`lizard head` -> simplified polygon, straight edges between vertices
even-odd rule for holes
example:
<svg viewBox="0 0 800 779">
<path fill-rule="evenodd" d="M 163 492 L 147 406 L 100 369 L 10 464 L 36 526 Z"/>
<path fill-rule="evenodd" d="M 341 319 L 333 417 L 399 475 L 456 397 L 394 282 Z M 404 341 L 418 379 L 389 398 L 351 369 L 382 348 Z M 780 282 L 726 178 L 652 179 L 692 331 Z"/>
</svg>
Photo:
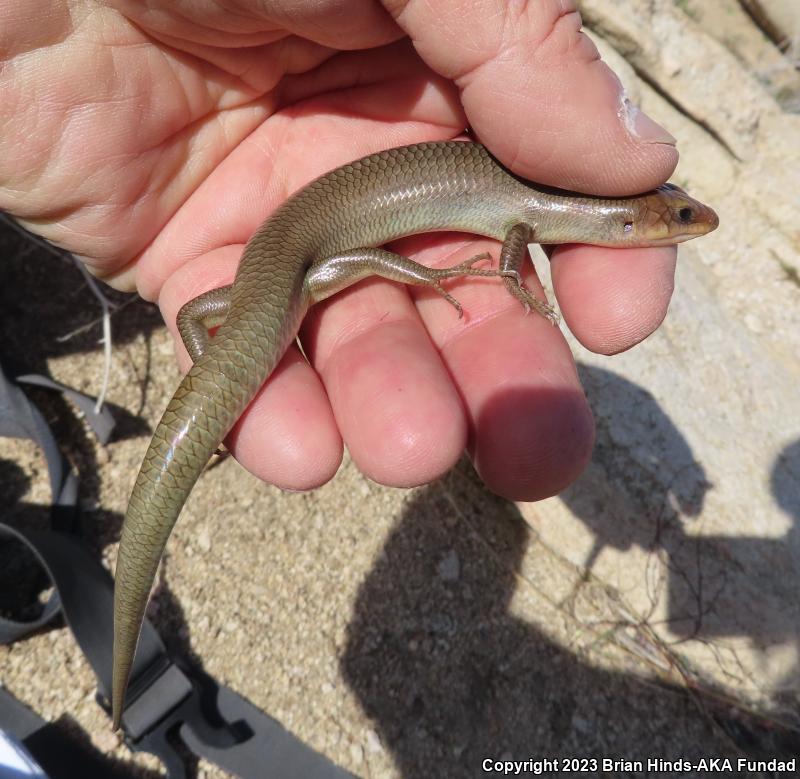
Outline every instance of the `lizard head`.
<svg viewBox="0 0 800 779">
<path fill-rule="evenodd" d="M 652 246 L 669 245 L 686 241 L 713 231 L 719 225 L 719 218 L 713 209 L 688 195 L 685 191 L 676 185 L 668 183 L 639 198 L 633 220 L 624 223 L 623 230 L 630 234 L 631 243 L 640 246 Z"/>
</svg>

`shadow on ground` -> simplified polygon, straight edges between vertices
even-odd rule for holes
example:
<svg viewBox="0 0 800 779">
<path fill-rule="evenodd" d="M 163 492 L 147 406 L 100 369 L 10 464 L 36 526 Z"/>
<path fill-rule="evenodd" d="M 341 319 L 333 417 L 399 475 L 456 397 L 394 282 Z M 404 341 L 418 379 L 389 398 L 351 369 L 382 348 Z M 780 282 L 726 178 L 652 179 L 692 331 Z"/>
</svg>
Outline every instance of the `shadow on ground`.
<svg viewBox="0 0 800 779">
<path fill-rule="evenodd" d="M 462 777 L 480 776 L 483 759 L 567 758 L 609 755 L 640 760 L 645 754 L 692 758 L 681 751 L 686 743 L 723 746 L 689 698 L 675 690 L 663 690 L 654 695 L 653 689 L 623 675 L 594 670 L 565 648 L 555 645 L 535 627 L 515 617 L 509 609 L 522 556 L 535 537 L 513 507 L 497 499 L 492 511 L 477 513 L 473 504 L 458 505 L 458 512 L 469 519 L 448 527 L 441 519 L 454 513 L 441 484 L 424 490 L 410 506 L 387 541 L 383 555 L 360 589 L 349 631 L 349 638 L 341 664 L 343 674 L 394 757 L 404 778 L 437 776 Z"/>
</svg>

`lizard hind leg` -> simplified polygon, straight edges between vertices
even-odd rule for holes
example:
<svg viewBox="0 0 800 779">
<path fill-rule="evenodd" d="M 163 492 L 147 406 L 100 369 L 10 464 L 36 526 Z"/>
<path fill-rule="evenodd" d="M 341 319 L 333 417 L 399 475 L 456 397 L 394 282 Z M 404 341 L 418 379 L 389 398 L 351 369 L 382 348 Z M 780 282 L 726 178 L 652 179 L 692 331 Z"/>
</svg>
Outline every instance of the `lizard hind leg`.
<svg viewBox="0 0 800 779">
<path fill-rule="evenodd" d="M 177 316 L 176 323 L 182 340 L 193 361 L 197 362 L 205 351 L 209 341 L 209 329 L 218 326 L 224 322 L 230 306 L 232 284 L 202 294 L 186 303 L 180 310 Z"/>
<path fill-rule="evenodd" d="M 308 301 L 315 303 L 325 299 L 361 280 L 374 275 L 407 284 L 430 287 L 455 307 L 460 317 L 464 314 L 460 303 L 440 286 L 443 279 L 465 276 L 500 276 L 497 270 L 473 267 L 476 263 L 491 259 L 490 253 L 482 253 L 449 268 L 436 269 L 425 266 L 399 254 L 378 248 L 364 247 L 326 258 L 313 264 L 307 273 L 304 286 Z"/>
</svg>

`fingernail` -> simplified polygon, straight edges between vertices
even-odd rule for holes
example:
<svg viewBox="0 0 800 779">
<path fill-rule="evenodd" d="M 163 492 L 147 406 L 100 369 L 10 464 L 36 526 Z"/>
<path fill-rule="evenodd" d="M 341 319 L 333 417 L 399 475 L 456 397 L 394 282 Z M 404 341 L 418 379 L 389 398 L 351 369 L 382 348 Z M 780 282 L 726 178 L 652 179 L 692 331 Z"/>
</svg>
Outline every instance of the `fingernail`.
<svg viewBox="0 0 800 779">
<path fill-rule="evenodd" d="M 623 94 L 619 114 L 629 132 L 634 138 L 647 143 L 661 143 L 675 146 L 677 142 L 674 137 L 633 103 Z"/>
</svg>

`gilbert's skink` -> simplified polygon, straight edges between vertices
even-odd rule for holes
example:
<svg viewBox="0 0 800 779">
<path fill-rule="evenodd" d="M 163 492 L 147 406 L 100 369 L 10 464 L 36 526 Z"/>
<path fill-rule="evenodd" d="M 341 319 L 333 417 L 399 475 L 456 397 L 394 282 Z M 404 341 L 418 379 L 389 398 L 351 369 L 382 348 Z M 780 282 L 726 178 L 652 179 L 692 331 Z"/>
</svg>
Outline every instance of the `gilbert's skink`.
<svg viewBox="0 0 800 779">
<path fill-rule="evenodd" d="M 119 727 L 124 697 L 146 604 L 166 540 L 191 489 L 209 459 L 293 341 L 309 306 L 370 275 L 434 287 L 461 311 L 457 303 L 439 286 L 442 279 L 462 275 L 500 275 L 512 296 L 555 322 L 555 313 L 521 286 L 519 272 L 531 241 L 544 244 L 581 243 L 619 247 L 651 246 L 678 243 L 713 230 L 719 222 L 714 211 L 671 184 L 640 196 L 615 199 L 589 197 L 540 187 L 517 177 L 501 166 L 481 145 L 467 142 L 431 142 L 380 152 L 327 173 L 292 196 L 265 221 L 246 246 L 233 285 L 204 294 L 180 311 L 177 324 L 195 364 L 180 384 L 154 434 L 137 479 L 124 522 L 116 572 L 113 674 L 113 727 Z M 472 267 L 478 257 L 451 269 L 433 270 L 376 247 L 402 236 L 438 230 L 459 230 L 503 240 L 499 272 Z M 208 339 L 208 326 L 221 324 L 214 338 Z"/>
</svg>

